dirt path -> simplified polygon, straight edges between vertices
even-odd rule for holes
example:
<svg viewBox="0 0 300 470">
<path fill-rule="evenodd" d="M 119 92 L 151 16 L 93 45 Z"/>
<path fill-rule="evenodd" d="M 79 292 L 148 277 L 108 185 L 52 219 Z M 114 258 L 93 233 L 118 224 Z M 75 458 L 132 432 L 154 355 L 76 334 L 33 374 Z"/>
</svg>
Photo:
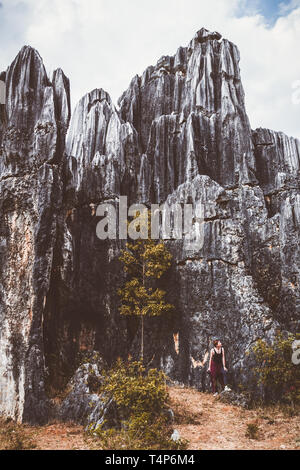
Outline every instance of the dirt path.
<svg viewBox="0 0 300 470">
<path fill-rule="evenodd" d="M 200 393 L 191 389 L 176 388 L 169 389 L 171 404 L 178 418 L 176 426 L 182 437 L 190 441 L 188 448 L 192 450 L 267 450 L 300 449 L 300 416 L 287 417 L 279 410 L 246 410 L 235 406 L 224 404 L 210 394 Z M 258 426 L 257 440 L 246 437 L 247 425 L 251 423 Z"/>
<path fill-rule="evenodd" d="M 175 413 L 175 422 L 174 426 L 180 433 L 181 437 L 189 441 L 188 450 L 267 450 L 300 449 L 300 416 L 287 416 L 279 409 L 244 410 L 242 408 L 222 403 L 210 394 L 204 394 L 188 388 L 173 387 L 169 389 L 170 405 Z M 33 427 L 25 425 L 17 425 L 0 420 L 0 449 L 7 448 L 7 444 L 15 446 L 21 442 L 22 448 L 32 448 L 44 450 L 88 450 L 94 448 L 92 439 L 87 437 L 82 426 L 68 424 L 56 423 L 40 427 Z M 245 435 L 249 424 L 256 429 L 256 439 L 251 439 Z"/>
<path fill-rule="evenodd" d="M 37 449 L 46 450 L 90 450 L 90 447 L 84 433 L 84 429 L 82 426 L 68 425 L 59 423 L 34 429 L 32 436 L 37 445 Z"/>
</svg>

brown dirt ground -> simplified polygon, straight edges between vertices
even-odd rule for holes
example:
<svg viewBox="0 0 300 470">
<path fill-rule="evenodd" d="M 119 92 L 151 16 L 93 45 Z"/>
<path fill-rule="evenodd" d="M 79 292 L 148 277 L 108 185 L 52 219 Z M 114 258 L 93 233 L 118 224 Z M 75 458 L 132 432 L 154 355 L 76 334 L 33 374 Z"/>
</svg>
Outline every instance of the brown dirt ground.
<svg viewBox="0 0 300 470">
<path fill-rule="evenodd" d="M 189 440 L 188 449 L 193 450 L 283 450 L 300 449 L 300 416 L 287 417 L 280 408 L 268 408 L 252 410 L 245 410 L 240 407 L 224 404 L 210 394 L 201 393 L 191 389 L 175 387 L 169 390 L 171 401 L 177 420 L 176 426 L 182 437 Z M 256 423 L 259 429 L 257 439 L 250 439 L 245 436 L 249 423 Z"/>
<path fill-rule="evenodd" d="M 90 450 L 88 440 L 85 436 L 83 427 L 76 425 L 59 423 L 34 429 L 34 431 L 32 435 L 33 439 L 37 444 L 37 449 L 46 450 Z"/>
<path fill-rule="evenodd" d="M 239 407 L 224 404 L 210 394 L 205 394 L 189 388 L 173 387 L 169 389 L 170 405 L 175 413 L 175 428 L 179 431 L 182 438 L 189 441 L 188 449 L 193 450 L 281 450 L 300 449 L 300 416 L 289 417 L 279 408 L 268 408 L 252 410 L 245 410 Z M 25 425 L 20 427 L 22 434 L 32 440 L 36 449 L 47 450 L 88 450 L 93 448 L 93 441 L 86 437 L 83 426 L 58 423 L 53 423 L 46 426 L 34 427 Z M 247 425 L 252 423 L 257 424 L 259 431 L 256 439 L 250 439 L 246 437 Z M 5 433 L 5 423 L 0 420 L 0 431 Z"/>
</svg>

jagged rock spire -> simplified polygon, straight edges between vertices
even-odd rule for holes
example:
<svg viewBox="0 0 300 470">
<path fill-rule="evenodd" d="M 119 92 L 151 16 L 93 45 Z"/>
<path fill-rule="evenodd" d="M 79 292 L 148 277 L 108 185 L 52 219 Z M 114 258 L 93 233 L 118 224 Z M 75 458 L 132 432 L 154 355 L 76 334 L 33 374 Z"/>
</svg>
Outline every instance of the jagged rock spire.
<svg viewBox="0 0 300 470">
<path fill-rule="evenodd" d="M 151 359 L 155 350 L 154 365 L 163 368 L 171 377 L 186 383 L 194 383 L 190 358 L 201 359 L 213 336 L 222 337 L 234 382 L 250 386 L 251 359 L 247 354 L 257 337 L 272 338 L 276 328 L 295 331 L 299 328 L 300 314 L 299 226 L 300 220 L 299 162 L 300 154 L 299 141 L 263 128 L 252 133 L 246 111 L 239 67 L 240 56 L 237 47 L 219 34 L 201 28 L 187 47 L 180 47 L 174 56 L 163 56 L 140 76 L 135 76 L 119 100 L 120 112 L 113 104 L 108 94 L 100 88 L 85 95 L 74 110 L 70 124 L 70 83 L 61 70 L 57 68 L 50 82 L 38 52 L 26 45 L 1 78 L 6 81 L 7 101 L 0 125 L 0 359 L 0 413 L 22 421 L 43 422 L 50 416 L 46 385 L 58 390 L 63 388 L 79 350 L 99 351 L 109 363 L 138 349 L 135 327 L 119 317 L 117 291 L 123 280 L 118 259 L 123 242 L 119 240 L 99 240 L 96 235 L 97 205 L 105 201 L 117 206 L 119 195 L 128 196 L 128 202 L 195 204 L 203 204 L 203 244 L 188 252 L 185 242 L 189 232 L 181 239 L 167 243 L 173 255 L 173 265 L 165 285 L 171 301 L 176 307 L 176 315 L 170 320 L 158 322 L 145 333 L 152 338 L 145 353 Z M 174 351 L 173 334 L 179 332 L 179 355 Z"/>
</svg>

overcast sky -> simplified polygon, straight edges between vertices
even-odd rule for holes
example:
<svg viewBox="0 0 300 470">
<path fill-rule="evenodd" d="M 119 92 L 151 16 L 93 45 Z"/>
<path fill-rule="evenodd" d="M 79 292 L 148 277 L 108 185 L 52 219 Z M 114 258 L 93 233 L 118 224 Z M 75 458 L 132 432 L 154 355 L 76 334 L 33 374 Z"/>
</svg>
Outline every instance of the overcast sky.
<svg viewBox="0 0 300 470">
<path fill-rule="evenodd" d="M 173 55 L 180 45 L 186 46 L 200 27 L 219 31 L 223 36 L 238 45 L 241 53 L 241 72 L 246 95 L 246 104 L 252 127 L 267 127 L 300 137 L 300 99 L 293 99 L 300 88 L 300 0 L 108 0 L 0 0 L 0 71 L 6 69 L 24 44 L 34 46 L 41 54 L 48 72 L 60 66 L 71 80 L 72 106 L 86 93 L 95 88 L 101 87 L 108 91 L 115 103 L 136 73 L 141 74 L 148 65 L 155 64 L 161 55 Z"/>
</svg>

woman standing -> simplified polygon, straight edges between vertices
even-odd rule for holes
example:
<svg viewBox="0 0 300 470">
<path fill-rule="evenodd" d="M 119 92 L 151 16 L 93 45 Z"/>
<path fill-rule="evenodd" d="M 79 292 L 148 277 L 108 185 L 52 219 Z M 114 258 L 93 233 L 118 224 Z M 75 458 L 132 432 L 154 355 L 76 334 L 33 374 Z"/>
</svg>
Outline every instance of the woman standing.
<svg viewBox="0 0 300 470">
<path fill-rule="evenodd" d="M 216 388 L 217 380 L 221 385 L 223 391 L 225 386 L 224 381 L 223 371 L 227 372 L 224 349 L 220 340 L 213 341 L 214 347 L 211 351 L 210 355 L 210 359 L 208 371 L 210 373 L 212 385 L 212 391 L 214 396 L 218 395 Z"/>
</svg>

